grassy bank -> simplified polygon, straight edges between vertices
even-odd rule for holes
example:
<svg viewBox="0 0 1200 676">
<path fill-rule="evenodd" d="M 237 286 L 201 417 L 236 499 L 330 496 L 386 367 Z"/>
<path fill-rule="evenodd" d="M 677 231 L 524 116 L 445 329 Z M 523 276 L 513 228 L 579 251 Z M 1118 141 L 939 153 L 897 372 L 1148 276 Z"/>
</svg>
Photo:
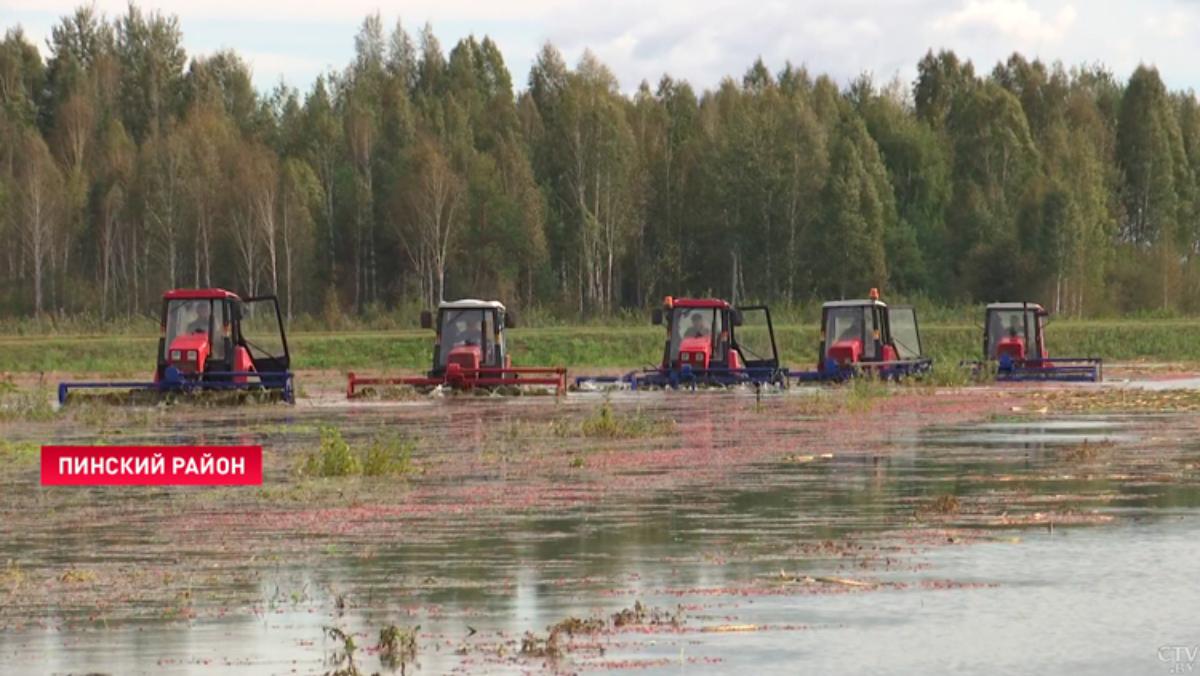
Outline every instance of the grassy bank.
<svg viewBox="0 0 1200 676">
<path fill-rule="evenodd" d="M 510 348 L 517 365 L 563 365 L 575 370 L 586 368 L 630 368 L 655 362 L 661 354 L 663 335 L 660 327 L 647 325 L 610 327 L 587 326 L 516 329 L 509 334 Z M 1053 322 L 1048 331 L 1048 345 L 1052 356 L 1098 356 L 1115 361 L 1135 360 L 1200 362 L 1200 320 L 1120 320 L 1064 321 Z M 103 374 L 144 374 L 152 368 L 156 337 L 152 335 L 95 336 L 91 335 L 51 336 L 0 336 L 0 372 L 29 373 L 52 371 Z M 299 332 L 290 336 L 295 369 L 365 370 L 374 369 L 420 370 L 428 366 L 433 336 L 429 331 L 406 330 L 390 332 Z M 963 323 L 926 323 L 922 328 L 925 351 L 942 363 L 956 363 L 962 359 L 978 357 L 980 328 Z M 818 327 L 807 323 L 776 326 L 777 341 L 784 361 L 794 368 L 805 368 L 815 361 Z"/>
</svg>

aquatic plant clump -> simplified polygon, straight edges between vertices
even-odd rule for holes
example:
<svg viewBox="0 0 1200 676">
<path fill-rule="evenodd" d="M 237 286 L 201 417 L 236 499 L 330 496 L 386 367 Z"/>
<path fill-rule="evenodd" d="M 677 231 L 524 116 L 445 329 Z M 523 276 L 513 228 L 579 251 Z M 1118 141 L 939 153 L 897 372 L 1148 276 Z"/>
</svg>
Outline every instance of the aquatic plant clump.
<svg viewBox="0 0 1200 676">
<path fill-rule="evenodd" d="M 361 474 L 362 470 L 361 463 L 337 429 L 332 427 L 321 427 L 320 432 L 320 444 L 318 449 L 307 457 L 300 471 L 301 476 L 326 478 L 351 476 Z"/>
<path fill-rule="evenodd" d="M 418 472 L 413 460 L 413 454 L 416 448 L 415 441 L 392 436 L 374 440 L 366 450 L 362 462 L 362 475 L 369 477 L 405 476 Z"/>
<path fill-rule="evenodd" d="M 403 629 L 395 625 L 389 625 L 381 630 L 376 648 L 379 653 L 380 660 L 384 667 L 391 670 L 402 669 L 415 660 L 417 655 L 417 638 L 420 626 Z"/>
<path fill-rule="evenodd" d="M 583 420 L 578 426 L 578 434 L 584 437 L 591 438 L 625 439 L 668 435 L 674 432 L 676 427 L 674 420 L 650 418 L 639 411 L 628 414 L 616 414 L 610 402 L 605 402 L 596 412 Z M 561 426 L 555 429 L 560 436 L 570 436 L 573 430 L 569 427 Z"/>
<path fill-rule="evenodd" d="M 0 422 L 41 422 L 53 420 L 56 412 L 50 402 L 50 396 L 44 388 L 26 389 L 18 387 L 10 380 L 0 380 Z"/>
<path fill-rule="evenodd" d="M 318 449 L 305 458 L 298 471 L 301 477 L 332 478 L 359 476 L 372 477 L 400 477 L 417 473 L 418 469 L 413 460 L 413 454 L 416 448 L 416 441 L 392 435 L 373 439 L 364 450 L 354 451 L 336 427 L 324 426 L 319 429 L 320 440 Z"/>
</svg>

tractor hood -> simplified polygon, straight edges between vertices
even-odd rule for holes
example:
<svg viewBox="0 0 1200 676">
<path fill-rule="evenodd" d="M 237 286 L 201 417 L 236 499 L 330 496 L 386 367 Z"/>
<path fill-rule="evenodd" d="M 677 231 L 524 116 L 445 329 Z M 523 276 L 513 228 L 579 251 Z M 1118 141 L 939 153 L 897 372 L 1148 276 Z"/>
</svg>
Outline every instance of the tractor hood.
<svg viewBox="0 0 1200 676">
<path fill-rule="evenodd" d="M 712 339 L 707 336 L 698 336 L 681 339 L 677 358 L 680 366 L 688 365 L 695 369 L 707 369 L 710 365 L 712 346 Z"/>
<path fill-rule="evenodd" d="M 172 341 L 167 351 L 167 363 L 182 373 L 198 373 L 203 371 L 203 366 L 207 360 L 210 352 L 210 343 L 207 334 L 201 333 L 179 335 Z"/>
<path fill-rule="evenodd" d="M 461 369 L 474 371 L 479 369 L 482 363 L 482 349 L 477 345 L 457 345 L 451 349 L 447 356 L 447 367 L 454 365 Z"/>
<path fill-rule="evenodd" d="M 860 362 L 863 351 L 863 341 L 857 338 L 834 341 L 829 347 L 827 351 L 827 358 L 841 365 L 854 364 Z"/>
<path fill-rule="evenodd" d="M 1007 357 L 1011 359 L 1020 361 L 1026 359 L 1026 347 L 1024 339 L 1018 336 L 1005 336 L 996 344 L 996 357 L 999 358 Z"/>
</svg>

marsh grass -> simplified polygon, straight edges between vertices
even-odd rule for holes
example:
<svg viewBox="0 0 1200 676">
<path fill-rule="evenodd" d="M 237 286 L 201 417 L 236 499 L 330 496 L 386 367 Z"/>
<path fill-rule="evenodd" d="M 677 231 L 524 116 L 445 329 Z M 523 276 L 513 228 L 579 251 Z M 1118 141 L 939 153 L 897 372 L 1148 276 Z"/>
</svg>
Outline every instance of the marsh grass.
<svg viewBox="0 0 1200 676">
<path fill-rule="evenodd" d="M 859 377 L 852 380 L 845 386 L 844 405 L 845 409 L 852 413 L 864 413 L 870 411 L 881 399 L 891 396 L 891 389 L 887 383 L 873 377 Z"/>
<path fill-rule="evenodd" d="M 40 446 L 36 443 L 28 441 L 13 441 L 0 439 L 0 471 L 11 469 L 24 469 L 37 463 L 40 456 Z"/>
<path fill-rule="evenodd" d="M 383 666 L 390 670 L 402 669 L 415 660 L 417 655 L 417 639 L 420 626 L 403 629 L 395 625 L 390 625 L 381 629 L 376 648 Z"/>
<path fill-rule="evenodd" d="M 803 417 L 821 417 L 838 412 L 842 406 L 840 393 L 826 387 L 800 397 L 786 400 L 787 412 Z M 771 409 L 766 409 L 767 413 L 771 412 Z"/>
<path fill-rule="evenodd" d="M 58 579 L 60 582 L 68 584 L 91 584 L 97 580 L 97 576 L 95 572 L 87 569 L 70 568 L 60 575 Z"/>
<path fill-rule="evenodd" d="M 941 514 L 955 514 L 959 512 L 961 508 L 961 503 L 957 496 L 950 494 L 940 496 L 933 501 L 931 505 L 931 511 Z"/>
<path fill-rule="evenodd" d="M 558 436 L 573 436 L 572 432 L 577 429 L 577 434 L 586 438 L 625 439 L 669 435 L 676 431 L 676 422 L 671 419 L 650 417 L 638 410 L 631 413 L 617 413 L 607 400 L 592 414 L 582 420 L 577 427 L 563 426 L 557 428 Z"/>
<path fill-rule="evenodd" d="M 1180 389 L 1154 390 L 1127 388 L 1082 388 L 1029 393 L 1031 401 L 1044 404 L 1047 410 L 1088 413 L 1119 412 L 1200 412 L 1200 390 Z"/>
<path fill-rule="evenodd" d="M 1095 443 L 1085 439 L 1082 443 L 1070 445 L 1061 449 L 1059 456 L 1063 461 L 1071 463 L 1084 463 L 1093 462 L 1100 458 L 1102 454 L 1106 453 L 1115 447 L 1115 442 L 1108 440 L 1102 440 Z"/>
<path fill-rule="evenodd" d="M 6 588 L 10 593 L 14 593 L 28 578 L 28 576 L 17 562 L 10 558 L 0 570 L 0 588 Z"/>
<path fill-rule="evenodd" d="M 88 407 L 99 409 L 104 408 L 135 407 L 144 408 L 176 406 L 203 408 L 274 404 L 282 401 L 282 392 L 275 390 L 203 390 L 188 392 L 161 392 L 155 389 L 119 389 L 108 391 L 76 391 L 68 394 L 65 409 Z"/>
<path fill-rule="evenodd" d="M 682 604 L 672 610 L 649 607 L 637 600 L 633 606 L 616 612 L 609 617 L 595 616 L 584 618 L 570 616 L 546 628 L 545 638 L 529 630 L 523 635 L 519 653 L 526 658 L 544 658 L 555 660 L 564 656 L 571 646 L 569 639 L 579 635 L 595 635 L 604 632 L 627 631 L 634 628 L 663 627 L 678 629 L 684 625 L 686 612 Z"/>
<path fill-rule="evenodd" d="M 300 470 L 301 476 L 328 478 L 352 476 L 362 474 L 362 465 L 358 458 L 352 451 L 339 430 L 333 427 L 322 427 L 319 432 L 320 438 L 318 449 L 307 456 Z"/>
<path fill-rule="evenodd" d="M 420 472 L 413 459 L 417 444 L 415 440 L 394 436 L 376 437 L 363 449 L 354 451 L 336 427 L 324 426 L 319 429 L 320 441 L 317 449 L 305 457 L 297 472 L 300 476 L 310 478 L 333 478 L 359 476 L 372 477 L 402 477 Z"/>
<path fill-rule="evenodd" d="M 355 654 L 358 648 L 352 635 L 338 627 L 325 626 L 322 632 L 335 643 L 335 647 L 331 650 L 327 658 L 327 664 L 331 667 L 331 671 L 327 672 L 326 676 L 358 676 L 362 674 L 355 661 Z"/>
<path fill-rule="evenodd" d="M 991 382 L 995 380 L 995 364 L 983 364 L 977 370 L 969 363 L 951 362 L 935 362 L 930 372 L 919 378 L 905 380 L 905 384 L 917 388 L 925 388 L 930 389 L 954 387 L 960 387 Z"/>
<path fill-rule="evenodd" d="M 362 462 L 362 475 L 369 477 L 389 477 L 406 476 L 416 473 L 417 469 L 413 461 L 413 454 L 416 448 L 415 441 L 394 436 L 373 440 L 366 450 Z"/>
<path fill-rule="evenodd" d="M 22 389 L 8 381 L 0 390 L 0 422 L 44 422 L 52 420 L 56 417 L 56 412 L 50 401 L 49 391 L 42 387 L 37 387 L 33 389 Z"/>
<path fill-rule="evenodd" d="M 390 385 L 377 387 L 366 387 L 356 390 L 354 395 L 349 399 L 367 401 L 405 401 L 417 399 L 425 395 L 418 388 L 408 385 Z"/>
</svg>

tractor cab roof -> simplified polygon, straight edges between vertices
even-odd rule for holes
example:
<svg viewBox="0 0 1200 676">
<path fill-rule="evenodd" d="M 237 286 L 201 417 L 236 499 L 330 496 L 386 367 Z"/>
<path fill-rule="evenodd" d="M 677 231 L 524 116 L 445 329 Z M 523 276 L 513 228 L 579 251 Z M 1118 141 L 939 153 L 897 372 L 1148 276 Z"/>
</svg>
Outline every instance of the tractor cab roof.
<svg viewBox="0 0 1200 676">
<path fill-rule="evenodd" d="M 505 307 L 501 302 L 492 300 L 490 301 L 474 299 L 461 299 L 453 301 L 443 301 L 438 305 L 439 310 L 446 309 L 462 310 L 473 309 L 493 309 L 501 311 L 505 311 Z"/>
<path fill-rule="evenodd" d="M 667 297 L 664 301 L 664 305 L 669 308 L 675 308 L 728 309 L 732 307 L 729 303 L 723 300 L 711 298 L 706 299 L 692 298 L 677 298 Z"/>
<path fill-rule="evenodd" d="M 1046 310 L 1038 303 L 1026 302 L 999 302 L 986 305 L 986 311 L 1027 310 L 1031 310 L 1043 315 L 1048 314 Z"/>
<path fill-rule="evenodd" d="M 241 298 L 236 294 L 227 290 L 218 288 L 204 288 L 202 289 L 177 289 L 168 291 L 163 294 L 164 300 L 222 300 L 226 299 L 237 300 Z"/>
<path fill-rule="evenodd" d="M 877 299 L 855 299 L 853 300 L 848 300 L 830 301 L 823 304 L 823 308 L 853 307 L 876 306 L 886 308 L 887 304 Z"/>
</svg>

